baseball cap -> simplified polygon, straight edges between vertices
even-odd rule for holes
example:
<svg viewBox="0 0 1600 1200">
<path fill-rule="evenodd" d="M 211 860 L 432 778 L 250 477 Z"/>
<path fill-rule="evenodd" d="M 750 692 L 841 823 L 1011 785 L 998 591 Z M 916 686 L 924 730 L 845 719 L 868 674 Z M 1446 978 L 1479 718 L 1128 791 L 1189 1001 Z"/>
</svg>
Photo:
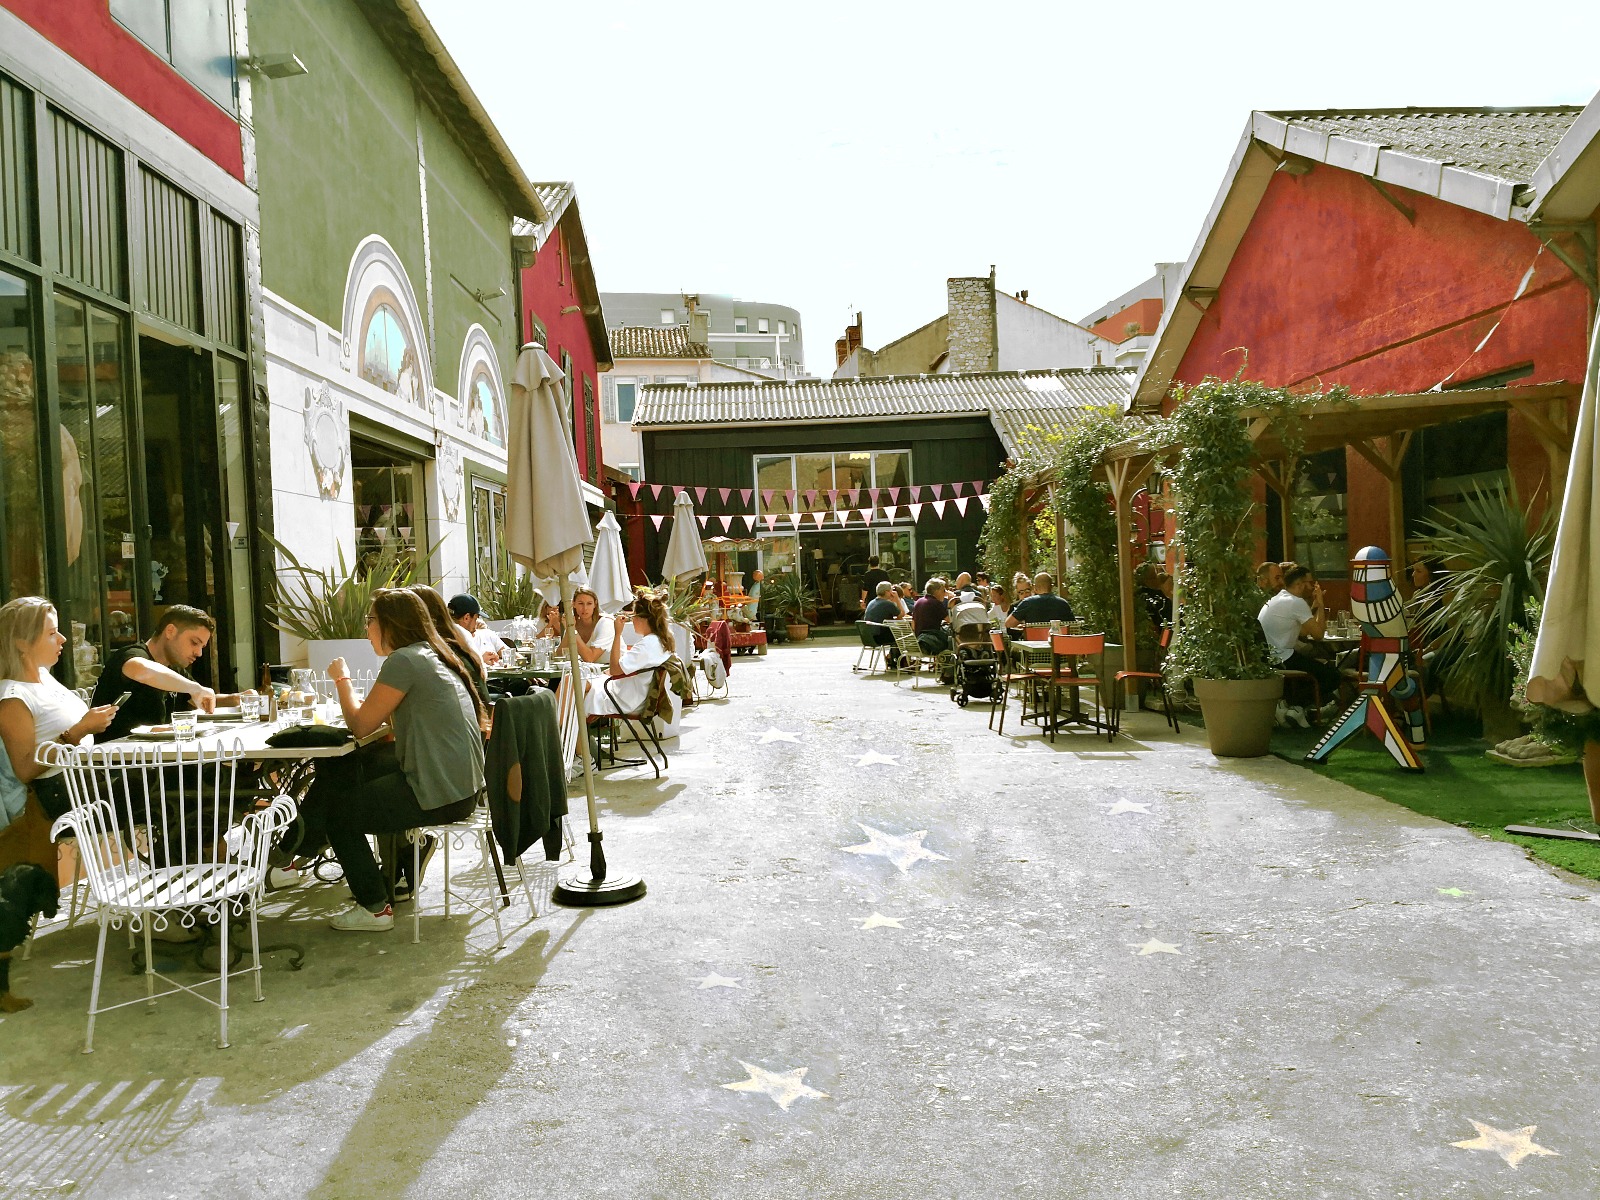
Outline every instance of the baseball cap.
<svg viewBox="0 0 1600 1200">
<path fill-rule="evenodd" d="M 459 618 L 465 615 L 482 615 L 479 603 L 475 597 L 468 593 L 462 593 L 452 597 L 448 602 L 448 609 L 453 617 Z"/>
</svg>

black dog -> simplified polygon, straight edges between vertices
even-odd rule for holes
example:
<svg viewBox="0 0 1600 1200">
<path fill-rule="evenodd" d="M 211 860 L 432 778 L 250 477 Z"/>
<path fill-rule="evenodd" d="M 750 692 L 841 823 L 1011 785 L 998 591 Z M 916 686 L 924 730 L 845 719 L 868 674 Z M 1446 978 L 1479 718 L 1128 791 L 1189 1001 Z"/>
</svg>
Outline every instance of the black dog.
<svg viewBox="0 0 1600 1200">
<path fill-rule="evenodd" d="M 57 880 L 47 869 L 35 864 L 25 863 L 12 866 L 0 873 L 0 1013 L 16 1013 L 32 1005 L 33 1001 L 13 996 L 9 989 L 9 971 L 11 952 L 27 939 L 34 915 L 40 913 L 51 919 L 58 913 L 59 887 Z"/>
</svg>

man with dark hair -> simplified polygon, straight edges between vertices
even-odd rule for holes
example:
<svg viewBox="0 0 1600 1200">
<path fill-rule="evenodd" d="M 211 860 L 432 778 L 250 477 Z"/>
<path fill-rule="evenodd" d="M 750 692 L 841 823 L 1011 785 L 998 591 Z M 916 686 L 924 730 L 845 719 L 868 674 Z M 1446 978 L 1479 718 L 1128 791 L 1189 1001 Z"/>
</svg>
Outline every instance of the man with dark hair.
<svg viewBox="0 0 1600 1200">
<path fill-rule="evenodd" d="M 242 693 L 221 696 L 191 676 L 190 667 L 204 654 L 215 631 L 215 620 L 202 610 L 184 605 L 171 605 L 161 613 L 159 631 L 145 642 L 124 648 L 111 655 L 95 685 L 91 706 L 113 704 L 124 692 L 131 693 L 99 740 L 107 741 L 122 737 L 137 726 L 169 723 L 179 696 L 188 697 L 191 707 L 209 713 L 219 705 L 236 706 Z"/>
<path fill-rule="evenodd" d="M 880 567 L 880 560 L 878 556 L 869 556 L 867 564 L 868 568 L 862 580 L 861 603 L 864 609 L 870 598 L 877 595 L 877 583 L 888 581 L 889 577 L 887 572 Z"/>
<path fill-rule="evenodd" d="M 1326 629 L 1326 612 L 1321 589 L 1310 568 L 1291 563 L 1283 574 L 1283 588 L 1264 603 L 1258 614 L 1258 620 L 1268 643 L 1270 655 L 1277 669 L 1305 671 L 1317 680 L 1325 703 L 1337 701 L 1340 678 L 1337 668 L 1331 663 L 1318 660 L 1302 652 L 1297 645 L 1300 638 L 1320 639 Z"/>
<path fill-rule="evenodd" d="M 1006 621 L 1007 628 L 1014 630 L 1024 629 L 1029 625 L 1043 625 L 1053 621 L 1071 621 L 1075 619 L 1070 603 L 1064 598 L 1054 593 L 1054 579 L 1048 572 L 1040 572 L 1033 577 L 1031 594 L 1014 605 Z"/>
<path fill-rule="evenodd" d="M 1268 561 L 1257 565 L 1255 576 L 1257 584 L 1265 595 L 1270 598 L 1281 590 L 1284 584 L 1284 575 L 1282 563 Z"/>
</svg>

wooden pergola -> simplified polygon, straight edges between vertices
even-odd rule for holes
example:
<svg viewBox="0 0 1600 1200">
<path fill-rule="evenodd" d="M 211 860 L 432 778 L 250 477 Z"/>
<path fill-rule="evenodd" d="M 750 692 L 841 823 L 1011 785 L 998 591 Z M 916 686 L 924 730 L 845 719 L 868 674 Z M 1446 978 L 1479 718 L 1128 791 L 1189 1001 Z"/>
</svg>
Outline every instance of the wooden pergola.
<svg viewBox="0 0 1600 1200">
<path fill-rule="evenodd" d="M 1573 384 L 1562 383 L 1362 396 L 1314 406 L 1301 412 L 1303 444 L 1297 449 L 1300 456 L 1348 446 L 1373 465 L 1388 483 L 1391 553 L 1405 542 L 1401 464 L 1416 430 L 1500 411 L 1515 411 L 1523 417 L 1548 455 L 1553 490 L 1565 483 L 1572 439 L 1568 404 L 1579 392 Z M 1179 452 L 1176 446 L 1152 448 L 1136 437 L 1106 449 L 1096 473 L 1110 488 L 1116 512 L 1121 626 L 1126 661 L 1132 661 L 1137 618 L 1131 553 L 1133 496 L 1156 468 Z M 1288 501 L 1299 457 L 1289 451 L 1268 414 L 1246 409 L 1242 414 L 1255 449 L 1256 470 L 1267 485 L 1286 500 L 1281 508 L 1285 546 L 1292 545 L 1292 513 Z M 1055 484 L 1053 472 L 1047 470 L 1028 482 L 1020 494 L 1025 513 L 1035 510 Z M 1058 573 L 1065 573 L 1063 539 L 1057 530 Z"/>
</svg>

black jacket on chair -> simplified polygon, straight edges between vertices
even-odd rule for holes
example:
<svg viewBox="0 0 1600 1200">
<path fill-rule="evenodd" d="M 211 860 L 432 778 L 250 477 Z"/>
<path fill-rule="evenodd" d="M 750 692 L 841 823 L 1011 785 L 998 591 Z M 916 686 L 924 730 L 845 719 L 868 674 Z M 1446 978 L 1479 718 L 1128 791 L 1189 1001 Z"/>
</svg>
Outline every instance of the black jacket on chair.
<svg viewBox="0 0 1600 1200">
<path fill-rule="evenodd" d="M 495 837 L 508 864 L 515 861 L 537 840 L 543 839 L 546 860 L 558 860 L 562 845 L 561 819 L 567 814 L 566 779 L 555 693 L 539 687 L 526 695 L 500 698 L 495 702 L 493 732 L 486 749 L 486 785 L 490 815 Z"/>
</svg>

